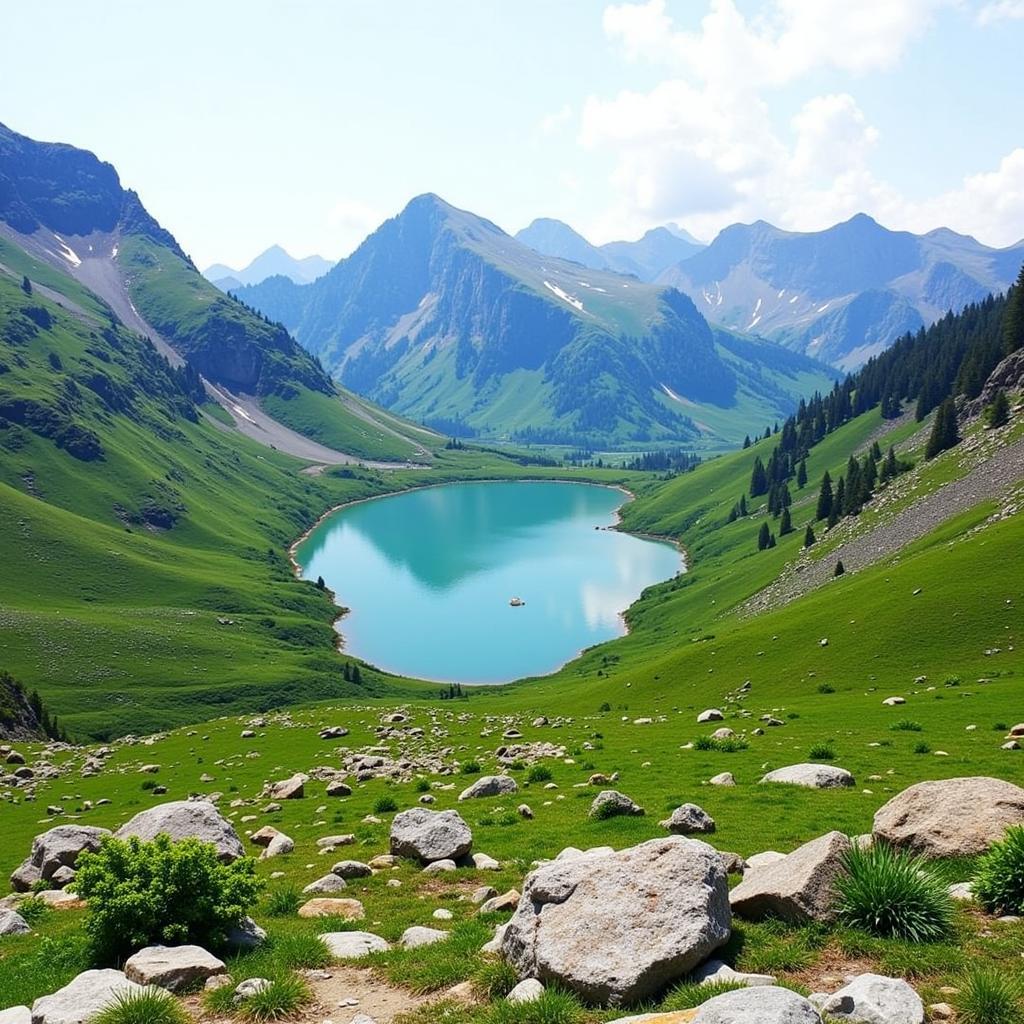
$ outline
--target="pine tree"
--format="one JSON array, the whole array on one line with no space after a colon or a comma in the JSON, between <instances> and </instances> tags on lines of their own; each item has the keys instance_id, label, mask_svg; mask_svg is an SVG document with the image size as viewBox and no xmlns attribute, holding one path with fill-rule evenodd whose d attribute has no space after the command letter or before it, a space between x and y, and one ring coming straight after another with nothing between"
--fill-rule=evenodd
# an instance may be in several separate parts
<instances>
[{"instance_id":1,"label":"pine tree","mask_svg":"<svg viewBox=\"0 0 1024 1024\"><path fill-rule=\"evenodd\" d=\"M776 545L776 539L774 534L769 533L767 548L774 548Z\"/></svg>"},{"instance_id":2,"label":"pine tree","mask_svg":"<svg viewBox=\"0 0 1024 1024\"><path fill-rule=\"evenodd\" d=\"M1002 323L1003 345L1004 354L1009 355L1024 346L1024 266L1022 266L1015 285L1007 295L1007 301Z\"/></svg>"},{"instance_id":3,"label":"pine tree","mask_svg":"<svg viewBox=\"0 0 1024 1024\"><path fill-rule=\"evenodd\" d=\"M800 490L807 485L807 461L805 456L800 462L797 475L797 485Z\"/></svg>"},{"instance_id":4,"label":"pine tree","mask_svg":"<svg viewBox=\"0 0 1024 1024\"><path fill-rule=\"evenodd\" d=\"M752 472L749 491L751 497L756 497L767 492L768 488L768 480L764 465L760 456L756 456Z\"/></svg>"},{"instance_id":5,"label":"pine tree","mask_svg":"<svg viewBox=\"0 0 1024 1024\"><path fill-rule=\"evenodd\" d=\"M346 662L343 668L343 679L350 682L352 678L351 675L351 667L350 663Z\"/></svg>"},{"instance_id":6,"label":"pine tree","mask_svg":"<svg viewBox=\"0 0 1024 1024\"><path fill-rule=\"evenodd\" d=\"M758 534L757 545L759 551L763 551L770 546L771 534L767 523L762 523Z\"/></svg>"},{"instance_id":7,"label":"pine tree","mask_svg":"<svg viewBox=\"0 0 1024 1024\"><path fill-rule=\"evenodd\" d=\"M751 440L749 436L750 435L746 435L743 442L742 446L744 450L751 447Z\"/></svg>"},{"instance_id":8,"label":"pine tree","mask_svg":"<svg viewBox=\"0 0 1024 1024\"><path fill-rule=\"evenodd\" d=\"M845 568L842 561L840 559L836 564L834 571L834 577L839 577L845 573Z\"/></svg>"},{"instance_id":9,"label":"pine tree","mask_svg":"<svg viewBox=\"0 0 1024 1024\"><path fill-rule=\"evenodd\" d=\"M739 513L741 517L746 517L748 514L748 509L746 501L746 495L742 495L739 504Z\"/></svg>"},{"instance_id":10,"label":"pine tree","mask_svg":"<svg viewBox=\"0 0 1024 1024\"><path fill-rule=\"evenodd\" d=\"M876 462L882 460L882 453L877 440L873 442L871 449L871 457Z\"/></svg>"},{"instance_id":11,"label":"pine tree","mask_svg":"<svg viewBox=\"0 0 1024 1024\"><path fill-rule=\"evenodd\" d=\"M359 684L362 682L361 671L358 664L353 664L351 680L354 683Z\"/></svg>"},{"instance_id":12,"label":"pine tree","mask_svg":"<svg viewBox=\"0 0 1024 1024\"><path fill-rule=\"evenodd\" d=\"M790 512L788 507L782 509L782 512L779 529L779 535L783 536L787 535L793 531Z\"/></svg>"},{"instance_id":13,"label":"pine tree","mask_svg":"<svg viewBox=\"0 0 1024 1024\"><path fill-rule=\"evenodd\" d=\"M33 291L31 282L28 276L24 274L21 286L23 292L27 295L32 295Z\"/></svg>"},{"instance_id":14,"label":"pine tree","mask_svg":"<svg viewBox=\"0 0 1024 1024\"><path fill-rule=\"evenodd\" d=\"M324 578L320 574L317 578L316 583L317 588L321 590L325 590L326 586Z\"/></svg>"},{"instance_id":15,"label":"pine tree","mask_svg":"<svg viewBox=\"0 0 1024 1024\"><path fill-rule=\"evenodd\" d=\"M996 393L992 402L988 407L986 411L987 422L990 427L995 428L1005 425L1009 420L1010 411L1007 396L1003 390L999 389Z\"/></svg>"},{"instance_id":16,"label":"pine tree","mask_svg":"<svg viewBox=\"0 0 1024 1024\"><path fill-rule=\"evenodd\" d=\"M809 522L806 528L803 546L805 549L809 548L816 543L816 537L810 523Z\"/></svg>"},{"instance_id":17,"label":"pine tree","mask_svg":"<svg viewBox=\"0 0 1024 1024\"><path fill-rule=\"evenodd\" d=\"M899 471L894 449L894 447L890 446L882 466L880 474L880 478L883 483L887 483L896 477Z\"/></svg>"},{"instance_id":18,"label":"pine tree","mask_svg":"<svg viewBox=\"0 0 1024 1024\"><path fill-rule=\"evenodd\" d=\"M828 519L832 510L834 502L834 498L831 483L830 473L826 470L823 476L821 487L819 494L815 518L818 520Z\"/></svg>"},{"instance_id":19,"label":"pine tree","mask_svg":"<svg viewBox=\"0 0 1024 1024\"><path fill-rule=\"evenodd\" d=\"M829 517L829 525L833 526L846 512L847 505L846 500L846 486L844 478L840 478L836 490L831 513Z\"/></svg>"},{"instance_id":20,"label":"pine tree","mask_svg":"<svg viewBox=\"0 0 1024 1024\"><path fill-rule=\"evenodd\" d=\"M931 433L926 447L925 458L930 459L942 452L955 446L960 440L958 428L955 400L951 397L944 400L939 406L935 416Z\"/></svg>"}]
</instances>

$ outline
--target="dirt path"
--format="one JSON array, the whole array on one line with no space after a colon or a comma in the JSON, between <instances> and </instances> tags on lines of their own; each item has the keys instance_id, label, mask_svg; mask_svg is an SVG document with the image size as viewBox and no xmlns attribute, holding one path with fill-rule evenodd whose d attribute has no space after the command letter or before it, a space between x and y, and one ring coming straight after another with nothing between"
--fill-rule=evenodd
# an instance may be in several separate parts
<instances>
[{"instance_id":1,"label":"dirt path","mask_svg":"<svg viewBox=\"0 0 1024 1024\"><path fill-rule=\"evenodd\" d=\"M1007 496L1024 481L1024 438L996 452L969 471L966 475L920 497L910 506L883 515L882 520L866 532L856 533L857 520L845 520L837 529L853 534L825 557L815 560L805 554L786 567L778 579L748 600L740 609L741 616L748 616L783 606L832 579L837 560L842 560L846 572L856 571L882 560L935 529L947 520L987 500ZM958 450L962 457L971 457L985 441L974 438ZM890 496L884 493L877 508L882 509L899 498L898 492Z\"/></svg>"}]
</instances>

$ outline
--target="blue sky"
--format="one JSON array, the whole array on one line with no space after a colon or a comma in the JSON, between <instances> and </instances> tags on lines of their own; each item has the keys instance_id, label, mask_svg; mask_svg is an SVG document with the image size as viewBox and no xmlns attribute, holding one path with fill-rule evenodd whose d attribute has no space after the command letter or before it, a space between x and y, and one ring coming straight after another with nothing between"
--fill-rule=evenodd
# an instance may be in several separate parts
<instances>
[{"instance_id":1,"label":"blue sky","mask_svg":"<svg viewBox=\"0 0 1024 1024\"><path fill-rule=\"evenodd\" d=\"M536 216L561 217L598 242L636 236L653 224L674 220L704 238L735 220L767 219L793 230L816 229L865 209L890 227L924 230L943 224L1005 246L1024 234L1024 0L655 0L609 3L598 0L256 0L162 4L113 0L50 0L45 11L5 18L5 52L0 74L0 120L26 135L85 146L111 162L202 267L216 260L239 266L276 241L297 255L344 256L377 224L419 193L431 190L514 231Z\"/></svg>"}]
</instances>

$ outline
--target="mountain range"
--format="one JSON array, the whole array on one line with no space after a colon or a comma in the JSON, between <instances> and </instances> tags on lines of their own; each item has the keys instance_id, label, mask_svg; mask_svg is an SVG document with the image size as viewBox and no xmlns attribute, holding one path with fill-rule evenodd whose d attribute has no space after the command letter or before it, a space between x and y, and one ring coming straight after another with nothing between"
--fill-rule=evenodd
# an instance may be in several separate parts
<instances>
[{"instance_id":1,"label":"mountain range","mask_svg":"<svg viewBox=\"0 0 1024 1024\"><path fill-rule=\"evenodd\" d=\"M700 251L705 246L682 229L664 226L651 229L636 241L615 241L599 246L594 245L564 222L549 218L539 218L514 235L517 239L541 254L573 261L589 268L632 275L648 282L655 280L661 273L676 263Z\"/></svg>"},{"instance_id":2,"label":"mountain range","mask_svg":"<svg viewBox=\"0 0 1024 1024\"><path fill-rule=\"evenodd\" d=\"M272 276L281 275L298 284L311 283L331 269L334 263L318 255L313 255L300 259L293 257L280 246L275 244L256 257L240 271L219 263L208 266L202 275L223 291L233 291L242 286L257 284Z\"/></svg>"},{"instance_id":3,"label":"mountain range","mask_svg":"<svg viewBox=\"0 0 1024 1024\"><path fill-rule=\"evenodd\" d=\"M317 282L302 286L280 276L238 291L238 298L286 326L345 386L402 415L454 433L586 445L672 440L733 442L790 410L803 393L831 384L825 367L774 345L712 329L690 299L676 289L541 254L487 220L426 194L416 198Z\"/></svg>"}]
</instances>

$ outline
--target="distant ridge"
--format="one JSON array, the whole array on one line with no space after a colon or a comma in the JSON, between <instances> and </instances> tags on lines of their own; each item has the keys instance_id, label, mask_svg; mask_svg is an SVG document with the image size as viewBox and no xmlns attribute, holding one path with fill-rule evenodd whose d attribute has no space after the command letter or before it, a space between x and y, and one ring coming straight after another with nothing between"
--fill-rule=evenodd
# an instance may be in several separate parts
<instances>
[{"instance_id":1,"label":"distant ridge","mask_svg":"<svg viewBox=\"0 0 1024 1024\"><path fill-rule=\"evenodd\" d=\"M318 255L312 255L298 260L276 243L256 257L244 268L236 270L223 264L214 264L206 268L202 275L224 291L231 291L243 286L258 284L273 276L283 276L298 284L310 283L329 271L334 263Z\"/></svg>"}]
</instances>

